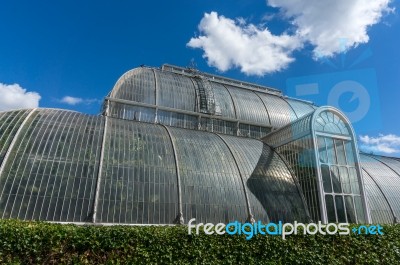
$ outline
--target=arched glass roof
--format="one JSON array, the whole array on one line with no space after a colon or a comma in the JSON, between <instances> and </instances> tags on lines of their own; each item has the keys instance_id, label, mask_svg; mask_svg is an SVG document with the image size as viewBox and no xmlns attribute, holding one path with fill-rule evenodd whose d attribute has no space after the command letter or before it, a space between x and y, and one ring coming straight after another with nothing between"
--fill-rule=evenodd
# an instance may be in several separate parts
<instances>
[{"instance_id":1,"label":"arched glass roof","mask_svg":"<svg viewBox=\"0 0 400 265\"><path fill-rule=\"evenodd\" d=\"M212 78L208 75L202 75L198 73L191 75L152 68L141 67L131 70L124 74L118 81L108 96L112 99L117 99L139 103L151 104L157 106L189 111L199 112L202 105L202 101L214 102L216 107L215 111L211 108L209 114L222 118L231 118L256 123L262 126L279 127L283 126L313 111L316 108L312 104L279 96L277 92L272 93L267 90L258 89L256 90L248 88L244 85L233 83L228 84Z\"/></svg>"}]
</instances>

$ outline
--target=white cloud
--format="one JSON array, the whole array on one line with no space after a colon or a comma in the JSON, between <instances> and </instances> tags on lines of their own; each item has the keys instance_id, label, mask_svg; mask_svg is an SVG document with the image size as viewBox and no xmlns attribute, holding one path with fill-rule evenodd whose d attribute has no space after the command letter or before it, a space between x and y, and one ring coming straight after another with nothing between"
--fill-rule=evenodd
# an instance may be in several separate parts
<instances>
[{"instance_id":1,"label":"white cloud","mask_svg":"<svg viewBox=\"0 0 400 265\"><path fill-rule=\"evenodd\" d=\"M196 38L192 38L187 45L193 48L200 48L204 50L203 57L207 58L208 65L217 67L220 71L225 71L233 67L239 67L245 74L262 75L284 69L294 60L290 54L301 45L297 37L284 34L277 36L273 35L267 28L262 29L252 24L248 24L241 18L236 21L220 16L215 12L205 14L199 25L199 30L203 35Z\"/></svg>"},{"instance_id":2,"label":"white cloud","mask_svg":"<svg viewBox=\"0 0 400 265\"><path fill-rule=\"evenodd\" d=\"M4 111L8 110L28 108L34 108L38 107L41 96L36 92L27 92L27 90L23 88L18 84L7 85L7 84L0 83L0 111Z\"/></svg>"},{"instance_id":3,"label":"white cloud","mask_svg":"<svg viewBox=\"0 0 400 265\"><path fill-rule=\"evenodd\" d=\"M387 154L400 153L400 136L399 136L392 134L385 135L381 134L380 133L378 137L371 137L367 135L363 136L361 134L360 139L360 149L367 152L374 152L383 153Z\"/></svg>"},{"instance_id":4,"label":"white cloud","mask_svg":"<svg viewBox=\"0 0 400 265\"><path fill-rule=\"evenodd\" d=\"M84 104L88 105L93 103L97 103L101 102L100 100L96 99L85 99L77 97L68 96L64 96L59 102L64 103L70 105Z\"/></svg>"},{"instance_id":5,"label":"white cloud","mask_svg":"<svg viewBox=\"0 0 400 265\"><path fill-rule=\"evenodd\" d=\"M267 0L267 4L273 7L280 8L283 12L285 16L297 29L297 35L315 46L314 52L319 55L330 56L348 49L362 43L367 43L369 39L367 32L369 26L371 26L379 22L383 15L393 11L389 6L390 0L325 0L307 0L303 1L283 0Z\"/></svg>"},{"instance_id":6,"label":"white cloud","mask_svg":"<svg viewBox=\"0 0 400 265\"><path fill-rule=\"evenodd\" d=\"M62 103L68 104L71 105L75 105L83 102L83 99L81 98L74 97L70 96L66 96L64 97L59 101Z\"/></svg>"},{"instance_id":7,"label":"white cloud","mask_svg":"<svg viewBox=\"0 0 400 265\"><path fill-rule=\"evenodd\" d=\"M199 24L200 37L191 38L187 46L194 48L201 48L204 52L203 57L207 59L208 64L222 71L237 67L244 73L254 75L262 75L284 69L293 61L292 52L304 46L305 43L310 43L313 47L315 59L321 56L330 56L347 50L358 45L369 41L368 31L369 27L380 22L381 18L386 14L395 11L389 7L391 0L306 0L302 1L284 0L267 0L266 3L271 6L280 9L280 17L294 26L290 30L295 33L289 34L273 35L267 28L246 23L245 19L241 18L234 20L220 16L216 12L206 13ZM271 20L271 15L261 18L261 22Z\"/></svg>"}]
</instances>

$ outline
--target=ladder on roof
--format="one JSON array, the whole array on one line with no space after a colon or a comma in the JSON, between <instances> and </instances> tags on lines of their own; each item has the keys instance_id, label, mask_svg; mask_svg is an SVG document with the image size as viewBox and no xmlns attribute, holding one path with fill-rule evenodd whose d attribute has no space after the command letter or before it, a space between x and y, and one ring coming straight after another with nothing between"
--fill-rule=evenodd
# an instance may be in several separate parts
<instances>
[{"instance_id":1,"label":"ladder on roof","mask_svg":"<svg viewBox=\"0 0 400 265\"><path fill-rule=\"evenodd\" d=\"M213 89L209 81L204 77L200 75L195 75L194 77L196 81L197 85L197 89L199 97L200 112L209 114L214 115L221 115L221 111L219 105L216 103L214 94Z\"/></svg>"}]
</instances>

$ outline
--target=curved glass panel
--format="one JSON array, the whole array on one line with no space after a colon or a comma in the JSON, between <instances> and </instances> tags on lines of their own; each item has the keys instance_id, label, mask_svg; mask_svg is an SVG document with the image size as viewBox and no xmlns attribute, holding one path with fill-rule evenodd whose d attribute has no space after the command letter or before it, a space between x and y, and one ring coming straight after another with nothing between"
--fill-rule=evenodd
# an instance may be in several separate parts
<instances>
[{"instance_id":1,"label":"curved glass panel","mask_svg":"<svg viewBox=\"0 0 400 265\"><path fill-rule=\"evenodd\" d=\"M4 157L13 139L19 128L31 110L19 110L17 111L13 111L0 113L0 167L1 167Z\"/></svg>"},{"instance_id":2,"label":"curved glass panel","mask_svg":"<svg viewBox=\"0 0 400 265\"><path fill-rule=\"evenodd\" d=\"M225 144L218 136L211 133L187 130L174 128L170 128L176 148L181 181L182 198L184 219L189 220L195 217L197 222L211 222L215 223L222 222L228 222L236 220L241 221L245 221L248 215L243 186L237 166L228 148Z\"/></svg>"},{"instance_id":3,"label":"curved glass panel","mask_svg":"<svg viewBox=\"0 0 400 265\"><path fill-rule=\"evenodd\" d=\"M397 218L400 215L400 177L393 172L392 170L382 163L364 154L360 154L361 164L362 162L362 167L370 176L376 183L384 194L391 206Z\"/></svg>"},{"instance_id":4,"label":"curved glass panel","mask_svg":"<svg viewBox=\"0 0 400 265\"><path fill-rule=\"evenodd\" d=\"M271 122L271 125L275 127L281 127L288 124L292 121L296 120L297 118L293 110L287 102L283 99L277 96L272 95L263 93L260 93L256 92L259 97L261 98L265 105L268 111Z\"/></svg>"},{"instance_id":5,"label":"curved glass panel","mask_svg":"<svg viewBox=\"0 0 400 265\"><path fill-rule=\"evenodd\" d=\"M232 151L238 164L244 180L247 185L248 191L248 195L255 219L266 221L269 215L271 221L284 221L289 222L297 220L306 220L305 210L298 190L289 171L284 163L277 154L272 151L268 146L259 141L251 139L243 139L235 137L224 136L220 136L225 140Z\"/></svg>"},{"instance_id":6,"label":"curved glass panel","mask_svg":"<svg viewBox=\"0 0 400 265\"><path fill-rule=\"evenodd\" d=\"M136 68L124 74L118 81L111 92L109 97L131 101L133 101L151 104L155 105L155 79L154 74L152 70L147 68Z\"/></svg>"},{"instance_id":7,"label":"curved glass panel","mask_svg":"<svg viewBox=\"0 0 400 265\"><path fill-rule=\"evenodd\" d=\"M159 71L155 71L157 79L157 105L162 106L191 111L196 111L196 99L195 88L191 79L188 77L171 73Z\"/></svg>"},{"instance_id":8,"label":"curved glass panel","mask_svg":"<svg viewBox=\"0 0 400 265\"><path fill-rule=\"evenodd\" d=\"M314 122L315 129L316 131L325 132L333 134L346 135L350 135L350 130L348 127L347 123L344 121L337 115L333 112L328 110L326 111L322 111L319 115L319 116L315 118L315 124Z\"/></svg>"},{"instance_id":9,"label":"curved glass panel","mask_svg":"<svg viewBox=\"0 0 400 265\"><path fill-rule=\"evenodd\" d=\"M279 129L274 131L270 134L266 136L263 140L267 142L267 143L275 148L293 141L306 136L311 138L311 125L312 113L283 127Z\"/></svg>"},{"instance_id":10,"label":"curved glass panel","mask_svg":"<svg viewBox=\"0 0 400 265\"><path fill-rule=\"evenodd\" d=\"M295 112L297 116L297 118L300 118L314 111L315 109L312 105L308 104L307 103L291 99L286 99L286 100L291 106Z\"/></svg>"},{"instance_id":11,"label":"curved glass panel","mask_svg":"<svg viewBox=\"0 0 400 265\"><path fill-rule=\"evenodd\" d=\"M231 118L236 118L235 110L233 102L231 96L226 88L221 84L213 82L210 82L214 92L215 101L218 105L220 108L221 116Z\"/></svg>"},{"instance_id":12,"label":"curved glass panel","mask_svg":"<svg viewBox=\"0 0 400 265\"><path fill-rule=\"evenodd\" d=\"M177 185L176 166L171 141L166 130L162 126L114 119L108 119L108 126L104 149L103 173L100 184L98 208L98 222L113 223L156 224L172 224L177 216Z\"/></svg>"},{"instance_id":13,"label":"curved glass panel","mask_svg":"<svg viewBox=\"0 0 400 265\"><path fill-rule=\"evenodd\" d=\"M390 207L382 192L373 179L369 175L364 169L363 171L364 183L366 196L368 203L368 205L372 220L373 223L393 223L394 217L390 209Z\"/></svg>"},{"instance_id":14,"label":"curved glass panel","mask_svg":"<svg viewBox=\"0 0 400 265\"><path fill-rule=\"evenodd\" d=\"M400 175L400 161L396 160L395 158L391 158L379 156L373 156L377 159L381 161L389 167L399 175Z\"/></svg>"},{"instance_id":15,"label":"curved glass panel","mask_svg":"<svg viewBox=\"0 0 400 265\"><path fill-rule=\"evenodd\" d=\"M235 102L237 118L243 120L255 122L263 124L268 125L270 124L268 114L260 98L252 91L238 88L231 86L226 85L226 89L227 88L231 94L234 102Z\"/></svg>"},{"instance_id":16,"label":"curved glass panel","mask_svg":"<svg viewBox=\"0 0 400 265\"><path fill-rule=\"evenodd\" d=\"M93 208L94 192L98 169L99 153L101 144L102 128L102 117L88 116L73 112L42 109L35 112L31 117L30 121L25 125L6 165L0 180L0 214L2 218L16 218L28 220L71 221L79 222L90 221Z\"/></svg>"}]
</instances>

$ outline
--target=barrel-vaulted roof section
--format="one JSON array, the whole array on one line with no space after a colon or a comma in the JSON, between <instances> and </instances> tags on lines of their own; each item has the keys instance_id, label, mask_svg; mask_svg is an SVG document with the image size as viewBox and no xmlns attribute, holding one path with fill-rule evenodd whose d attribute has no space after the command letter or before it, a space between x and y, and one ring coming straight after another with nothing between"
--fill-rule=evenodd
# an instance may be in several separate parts
<instances>
[{"instance_id":1,"label":"barrel-vaulted roof section","mask_svg":"<svg viewBox=\"0 0 400 265\"><path fill-rule=\"evenodd\" d=\"M360 156L362 167L367 174L372 178L383 194L390 207L393 214L397 220L400 216L400 162L395 159L373 155L365 154L360 154Z\"/></svg>"},{"instance_id":2,"label":"barrel-vaulted roof section","mask_svg":"<svg viewBox=\"0 0 400 265\"><path fill-rule=\"evenodd\" d=\"M200 112L201 107L202 95L209 102L215 102L216 109L215 113L210 114L223 118L231 118L277 128L281 127L313 111L316 108L311 103L303 101L291 99L283 96L279 91L267 88L263 89L259 86L249 84L235 80L216 78L212 75L198 72L176 71L170 71L168 67L161 69L156 68L140 67L127 72L119 79L110 93L108 97L117 99L140 103L144 103L162 107L166 107L185 111ZM206 85L210 90L205 93L201 89L201 85Z\"/></svg>"}]
</instances>

